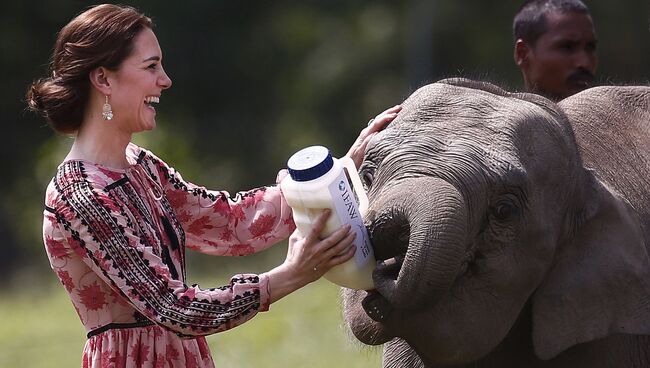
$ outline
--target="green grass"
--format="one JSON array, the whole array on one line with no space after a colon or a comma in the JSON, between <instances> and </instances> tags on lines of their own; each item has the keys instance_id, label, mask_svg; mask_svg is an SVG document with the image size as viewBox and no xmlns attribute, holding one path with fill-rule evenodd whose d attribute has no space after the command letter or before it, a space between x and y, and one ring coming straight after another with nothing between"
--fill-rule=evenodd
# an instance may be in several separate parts
<instances>
[{"instance_id":1,"label":"green grass","mask_svg":"<svg viewBox=\"0 0 650 368\"><path fill-rule=\"evenodd\" d=\"M333 367L360 368L381 366L381 348L362 346L349 335L342 320L338 287L321 279L273 304L270 311L259 314L252 320L232 330L207 337L217 367L234 368L261 367ZM43 367L79 367L85 338L85 332L64 290L60 285L40 289L38 294L29 291L16 293L9 291L0 292L0 367L38 368Z\"/></svg>"}]
</instances>

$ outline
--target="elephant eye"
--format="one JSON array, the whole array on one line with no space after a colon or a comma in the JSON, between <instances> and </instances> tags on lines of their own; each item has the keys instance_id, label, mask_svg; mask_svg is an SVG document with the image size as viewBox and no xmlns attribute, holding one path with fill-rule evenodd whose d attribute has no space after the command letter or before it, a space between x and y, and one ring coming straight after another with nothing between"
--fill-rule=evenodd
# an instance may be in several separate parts
<instances>
[{"instance_id":1,"label":"elephant eye","mask_svg":"<svg viewBox=\"0 0 650 368\"><path fill-rule=\"evenodd\" d=\"M374 170L367 169L363 169L361 173L361 177L366 188L370 187L373 181L374 177Z\"/></svg>"},{"instance_id":2,"label":"elephant eye","mask_svg":"<svg viewBox=\"0 0 650 368\"><path fill-rule=\"evenodd\" d=\"M500 221L506 221L516 216L518 212L518 208L514 204L509 201L499 201L494 207L492 211L495 218Z\"/></svg>"}]
</instances>

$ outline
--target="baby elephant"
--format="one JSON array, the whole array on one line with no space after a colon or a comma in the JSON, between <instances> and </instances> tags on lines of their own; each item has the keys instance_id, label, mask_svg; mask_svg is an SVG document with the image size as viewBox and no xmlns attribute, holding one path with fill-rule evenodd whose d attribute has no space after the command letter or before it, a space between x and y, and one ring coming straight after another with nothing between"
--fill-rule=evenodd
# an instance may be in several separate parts
<instances>
[{"instance_id":1,"label":"baby elephant","mask_svg":"<svg viewBox=\"0 0 650 368\"><path fill-rule=\"evenodd\" d=\"M374 274L375 292L344 290L344 316L355 337L369 345L384 344L383 367L650 367L650 261L648 253L650 234L650 87L600 87L587 90L557 104L533 94L507 92L491 84L451 78L420 88L405 101L397 119L371 141L360 171L371 203L365 219L380 263Z\"/></svg>"}]
</instances>

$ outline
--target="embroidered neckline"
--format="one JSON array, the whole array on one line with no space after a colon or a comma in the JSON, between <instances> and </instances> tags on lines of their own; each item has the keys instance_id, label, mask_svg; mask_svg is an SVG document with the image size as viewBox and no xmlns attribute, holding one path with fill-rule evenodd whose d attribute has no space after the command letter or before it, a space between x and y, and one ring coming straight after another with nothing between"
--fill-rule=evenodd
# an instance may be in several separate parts
<instances>
[{"instance_id":1,"label":"embroidered neckline","mask_svg":"<svg viewBox=\"0 0 650 368\"><path fill-rule=\"evenodd\" d=\"M89 160L77 158L64 160L58 167L59 168L67 164L73 163L77 162L103 169L109 171L119 173L126 173L132 170L141 163L142 159L145 154L145 150L136 145L130 142L126 149L126 158L129 163L129 166L122 168L117 168L97 163Z\"/></svg>"}]
</instances>

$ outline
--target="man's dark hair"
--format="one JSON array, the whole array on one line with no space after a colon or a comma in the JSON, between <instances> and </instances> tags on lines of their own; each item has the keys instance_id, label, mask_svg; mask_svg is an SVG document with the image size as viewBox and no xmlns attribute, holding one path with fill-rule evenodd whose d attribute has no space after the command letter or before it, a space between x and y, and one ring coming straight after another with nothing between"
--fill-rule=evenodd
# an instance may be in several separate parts
<instances>
[{"instance_id":1,"label":"man's dark hair","mask_svg":"<svg viewBox=\"0 0 650 368\"><path fill-rule=\"evenodd\" d=\"M548 29L548 24L546 16L549 12L556 11L563 13L568 13L570 12L582 14L590 14L589 10L585 4L579 0L530 0L525 2L516 14L513 21L513 32L514 40L521 39L528 44L534 46L540 36L544 34Z\"/></svg>"}]
</instances>

